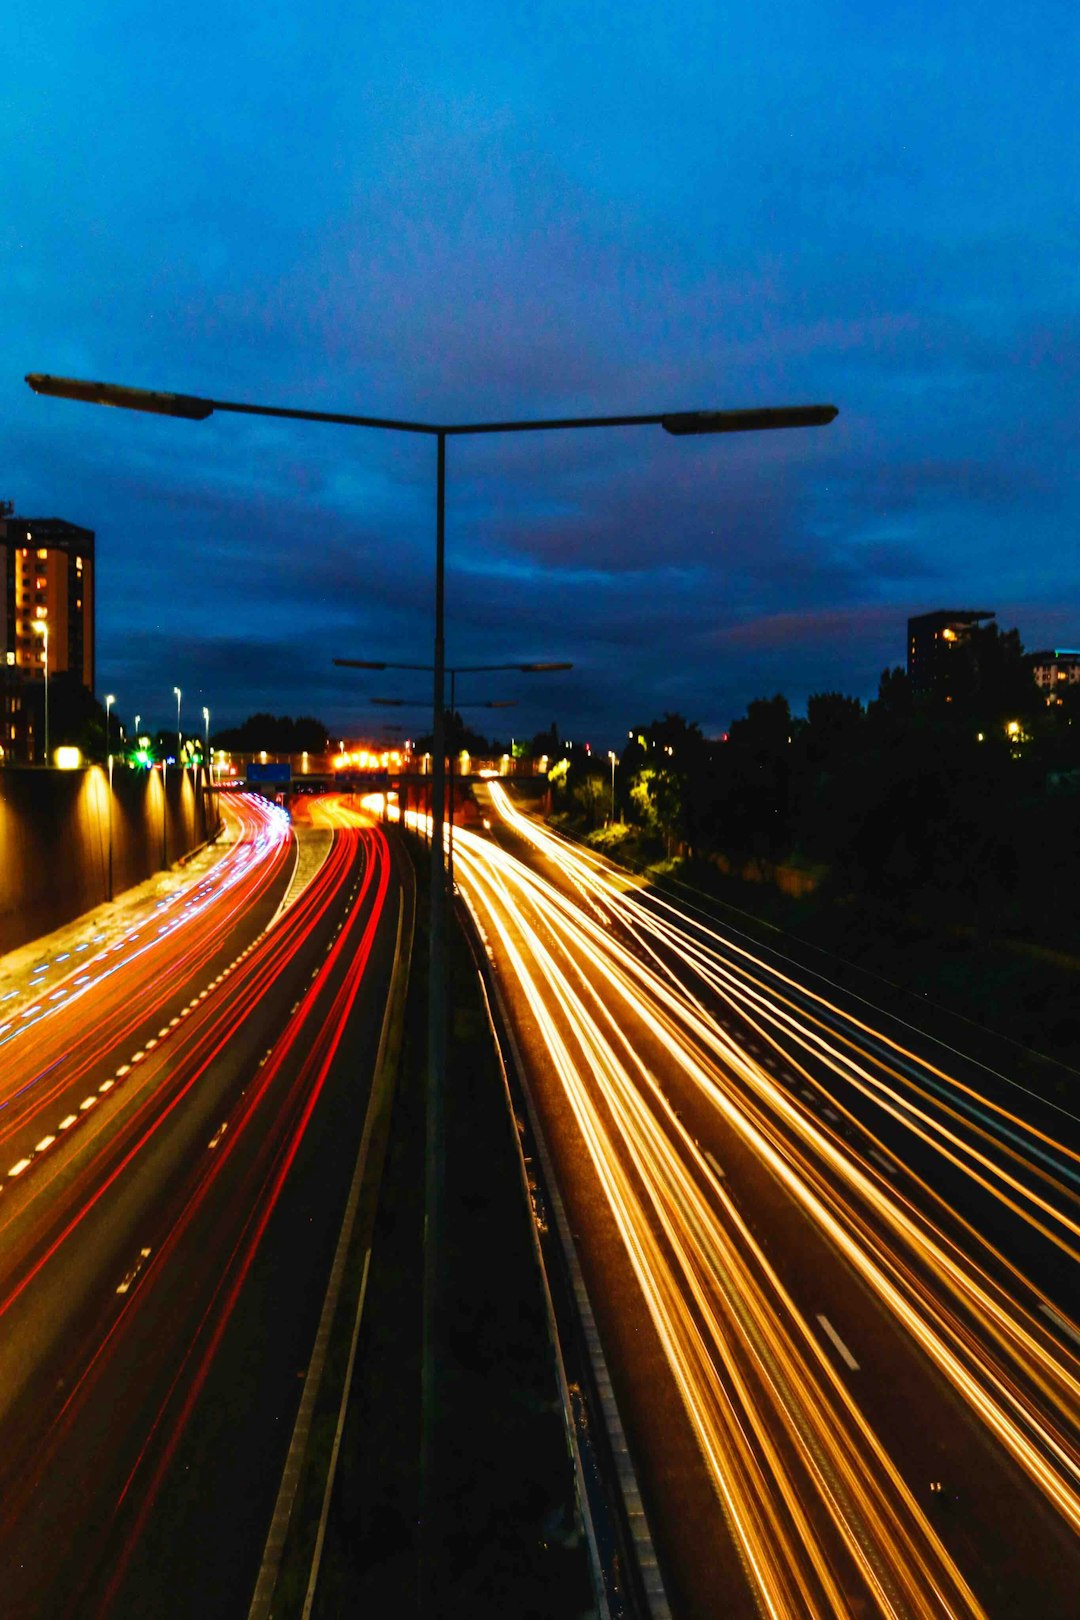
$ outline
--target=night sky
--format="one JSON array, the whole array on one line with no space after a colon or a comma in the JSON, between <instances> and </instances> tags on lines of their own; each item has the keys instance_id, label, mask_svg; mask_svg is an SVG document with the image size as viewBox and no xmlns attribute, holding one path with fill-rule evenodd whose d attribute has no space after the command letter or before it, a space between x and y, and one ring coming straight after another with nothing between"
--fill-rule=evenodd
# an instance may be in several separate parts
<instances>
[{"instance_id":1,"label":"night sky","mask_svg":"<svg viewBox=\"0 0 1080 1620\"><path fill-rule=\"evenodd\" d=\"M450 442L446 643L453 663L569 657L571 675L478 679L460 696L520 698L509 729L528 734L551 721L601 747L669 708L718 733L754 696L840 689L869 698L883 666L903 662L906 615L940 606L994 609L1030 646L1080 645L1077 436L1080 14L1074 0L960 5L761 0L756 4L344 4L9 0L2 124L0 493L26 515L63 517L97 530L99 691L165 724L176 683L220 725L256 709L315 713L344 735L379 728L366 696L425 694L425 680L334 671L332 656L430 658L435 444L387 434L217 416L197 425L33 397L21 379L30 369L275 404L440 421L833 401L842 415L826 430L689 440L646 429Z\"/></svg>"}]
</instances>

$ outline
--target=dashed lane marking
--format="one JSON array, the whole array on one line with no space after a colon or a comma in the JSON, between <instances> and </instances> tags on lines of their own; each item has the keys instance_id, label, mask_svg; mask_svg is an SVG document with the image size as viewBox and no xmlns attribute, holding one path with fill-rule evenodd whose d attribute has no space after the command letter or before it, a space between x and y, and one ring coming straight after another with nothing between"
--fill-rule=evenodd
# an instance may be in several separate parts
<instances>
[{"instance_id":1,"label":"dashed lane marking","mask_svg":"<svg viewBox=\"0 0 1080 1620\"><path fill-rule=\"evenodd\" d=\"M859 1364L825 1315L818 1313L817 1320L840 1356L850 1370L859 1370Z\"/></svg>"}]
</instances>

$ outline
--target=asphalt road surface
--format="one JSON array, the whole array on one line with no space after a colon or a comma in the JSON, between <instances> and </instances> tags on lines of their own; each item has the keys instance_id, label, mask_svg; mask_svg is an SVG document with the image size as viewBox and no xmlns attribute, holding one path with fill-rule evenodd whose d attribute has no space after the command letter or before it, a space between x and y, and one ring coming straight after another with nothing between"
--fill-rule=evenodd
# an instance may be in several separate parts
<instances>
[{"instance_id":1,"label":"asphalt road surface","mask_svg":"<svg viewBox=\"0 0 1080 1620\"><path fill-rule=\"evenodd\" d=\"M206 878L121 939L49 966L41 996L0 1035L0 1140L4 1150L0 1218L0 1608L5 1616L247 1614L355 1158L392 962L397 914L397 881L387 840L378 827L335 829L325 860L302 892L282 910L296 849L286 817L258 800L235 795L228 813L242 820L243 835Z\"/></svg>"},{"instance_id":2,"label":"asphalt road surface","mask_svg":"<svg viewBox=\"0 0 1080 1620\"><path fill-rule=\"evenodd\" d=\"M456 880L479 921L503 989L579 1250L677 1616L767 1616L1074 1617L1080 1585L1080 1329L1076 1314L1080 1212L1078 1119L977 1062L723 927L705 911L646 892L638 879L517 812L497 783L491 786L488 834L455 832Z\"/></svg>"}]
</instances>

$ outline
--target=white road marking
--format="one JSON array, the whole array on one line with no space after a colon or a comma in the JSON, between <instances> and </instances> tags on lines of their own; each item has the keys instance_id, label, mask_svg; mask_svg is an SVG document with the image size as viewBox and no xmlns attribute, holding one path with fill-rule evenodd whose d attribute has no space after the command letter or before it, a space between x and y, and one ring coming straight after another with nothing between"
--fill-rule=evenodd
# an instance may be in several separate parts
<instances>
[{"instance_id":1,"label":"white road marking","mask_svg":"<svg viewBox=\"0 0 1080 1620\"><path fill-rule=\"evenodd\" d=\"M99 1094L106 1094L115 1084L115 1079L109 1078L102 1082L98 1088Z\"/></svg>"},{"instance_id":2,"label":"white road marking","mask_svg":"<svg viewBox=\"0 0 1080 1620\"><path fill-rule=\"evenodd\" d=\"M141 1248L140 1253L140 1258L125 1276L116 1290L117 1294L126 1294L130 1289L146 1261L152 1252L150 1248Z\"/></svg>"},{"instance_id":3,"label":"white road marking","mask_svg":"<svg viewBox=\"0 0 1080 1620\"><path fill-rule=\"evenodd\" d=\"M35 1154L44 1152L55 1142L56 1138L55 1134L51 1134L44 1137L36 1146L34 1150Z\"/></svg>"},{"instance_id":4,"label":"white road marking","mask_svg":"<svg viewBox=\"0 0 1080 1620\"><path fill-rule=\"evenodd\" d=\"M1049 1305L1044 1303L1039 1307L1051 1320L1057 1327L1076 1343L1080 1344L1080 1334L1071 1324Z\"/></svg>"},{"instance_id":5,"label":"white road marking","mask_svg":"<svg viewBox=\"0 0 1080 1620\"><path fill-rule=\"evenodd\" d=\"M819 1313L816 1318L836 1350L850 1370L859 1370L859 1364L826 1317Z\"/></svg>"},{"instance_id":6,"label":"white road marking","mask_svg":"<svg viewBox=\"0 0 1080 1620\"><path fill-rule=\"evenodd\" d=\"M713 1154L709 1150L705 1150L704 1156L719 1179L725 1179L725 1173Z\"/></svg>"},{"instance_id":7,"label":"white road marking","mask_svg":"<svg viewBox=\"0 0 1080 1620\"><path fill-rule=\"evenodd\" d=\"M77 1120L77 1114L70 1114L63 1119L60 1123L58 1129L62 1131L70 1128Z\"/></svg>"},{"instance_id":8,"label":"white road marking","mask_svg":"<svg viewBox=\"0 0 1080 1620\"><path fill-rule=\"evenodd\" d=\"M872 1147L868 1151L868 1156L873 1159L891 1176L895 1175L895 1165Z\"/></svg>"},{"instance_id":9,"label":"white road marking","mask_svg":"<svg viewBox=\"0 0 1080 1620\"><path fill-rule=\"evenodd\" d=\"M16 1177L22 1174L32 1161L28 1158L23 1158L8 1170L8 1177Z\"/></svg>"}]
</instances>

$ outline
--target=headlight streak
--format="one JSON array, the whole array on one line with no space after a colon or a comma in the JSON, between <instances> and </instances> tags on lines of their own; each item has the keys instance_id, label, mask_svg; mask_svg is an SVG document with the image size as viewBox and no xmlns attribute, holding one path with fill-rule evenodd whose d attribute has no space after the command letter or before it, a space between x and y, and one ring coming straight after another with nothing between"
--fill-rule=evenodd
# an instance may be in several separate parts
<instances>
[{"instance_id":1,"label":"headlight streak","mask_svg":"<svg viewBox=\"0 0 1080 1620\"><path fill-rule=\"evenodd\" d=\"M853 1083L860 1092L923 1140L1000 1201L1013 1213L1018 1215L1074 1261L1080 1257L1072 1247L1042 1222L1018 1206L1012 1198L1000 1188L992 1187L971 1165L963 1163L950 1152L944 1148L941 1141L934 1141L919 1128L915 1126L904 1110L911 1108L906 1099L901 1100L902 1105L894 1106L882 1082L869 1075L859 1066L848 1063L846 1067L832 1061L829 1066L834 1077ZM980 1162L986 1165L991 1172L1003 1179L1020 1195L1026 1196L1051 1218L1056 1220L1068 1230L1080 1234L1080 1226L1067 1214L1001 1171L982 1155L977 1155ZM791 1058L790 1054L746 1012L745 1002L737 1006L744 1020L751 1022L763 1040L767 1041L775 1052L809 1081L820 1085L820 1076L812 1075ZM667 963L661 963L663 973L671 980L676 994L683 1003L705 1022L715 1026L715 1021L701 1003L693 999L677 979ZM1052 1187L1064 1200L1073 1205L1077 1202L1070 1189L1051 1179L1037 1165L1031 1171L1047 1185ZM807 1042L801 1039L799 1030L790 1014L784 1012L776 1014L776 1021L782 1021L789 1026L797 1044L808 1050ZM831 1100L859 1130L865 1129L860 1121L856 1120L842 1099L834 1095ZM1011 1274L1020 1276L1015 1267L997 1251L993 1251L995 1261ZM768 1000L755 992L754 998L755 1010L769 1012L773 1010ZM1076 1159L1077 1155L1063 1145L1055 1143L1054 1147L1060 1157L1066 1159ZM535 843L542 835L537 828L526 822L530 838ZM1058 1163L1057 1169L1071 1180L1072 1174L1069 1165ZM1039 1289L1027 1282L1042 1302L1049 1303ZM1014 1150L1006 1144L1003 1151L1015 1161L1017 1157ZM561 864L565 857L565 846L561 843L557 846ZM761 1073L760 1068L745 1052L741 1056ZM921 1183L924 1191L939 1202L938 1195ZM950 1209L949 1216L962 1225L966 1224ZM655 952L645 946L652 960L660 962ZM1048 1156L1033 1145L1032 1150L1045 1160ZM525 819L511 811L512 820L516 823ZM1017 1124L1032 1134L1032 1128L1017 1120ZM950 1132L951 1139L957 1142L962 1149L966 1146ZM1037 1133L1044 1142L1050 1140L1042 1133ZM813 1056L822 1057L821 1051L814 1051ZM683 959L692 966L689 955ZM908 1166L908 1173L918 1180ZM979 1242L988 1247L980 1237ZM865 1029L865 1025L857 1025L861 1029ZM547 898L555 899L554 893ZM886 1073L893 1074L891 1070L886 1069ZM647 921L650 914L644 913ZM819 1003L822 998L814 997ZM964 1092L971 1089L963 1087ZM761 1076L767 1082L767 1077Z\"/></svg>"},{"instance_id":2,"label":"headlight streak","mask_svg":"<svg viewBox=\"0 0 1080 1620\"><path fill-rule=\"evenodd\" d=\"M198 1159L186 1196L134 1290L125 1295L119 1312L36 1443L31 1469L20 1477L18 1491L6 1494L3 1518L7 1534L32 1502L35 1479L42 1478L91 1393L121 1335L138 1314L151 1287L176 1287L177 1273L167 1263L245 1138L258 1142L257 1156L234 1200L245 1218L228 1240L227 1260L215 1274L213 1292L129 1478L127 1490L144 1461L152 1462L152 1479L139 1496L136 1520L114 1572L114 1586L136 1541L203 1383L312 1116L363 982L390 881L389 850L379 829L358 832L354 826L347 834L336 834L330 857L278 927L263 935L234 982L232 1004L215 1015L213 999L206 1008L210 1018L187 1052L173 1057L183 1067L169 1101L150 1095L106 1168L105 1178L0 1306L2 1316L116 1179L152 1141L164 1121L228 1043L353 878L358 844L367 856L344 917L270 1052L236 1103L226 1135L219 1132L216 1151ZM272 1108L264 1106L291 1052L300 1069ZM326 991L331 977L344 966L344 975L329 1004ZM155 1433L164 1422L167 1433L151 1452ZM161 1356L171 1353L167 1341L161 1341Z\"/></svg>"},{"instance_id":3,"label":"headlight streak","mask_svg":"<svg viewBox=\"0 0 1080 1620\"><path fill-rule=\"evenodd\" d=\"M778 1420L828 1508L836 1535L885 1614L933 1616L981 1613L970 1591L948 1565L947 1555L864 1424L859 1439L875 1453L876 1471L846 1439L852 1425L840 1423L822 1385L840 1386L806 1325L785 1299L818 1363L817 1380L805 1371L774 1324L770 1307L641 1096L643 1087L656 1090L638 1063L639 1080L632 1079L596 1023L597 1015L618 1030L591 989L598 1011L591 1016L559 965L524 919L497 873L478 872L465 852L461 857L482 896L483 912L502 941L564 1086L616 1220L757 1595L767 1614L821 1613L823 1597L834 1614L855 1614L803 1510L805 1491L773 1442L770 1421ZM583 1074L601 1086L603 1096L678 1264L674 1270L653 1234L653 1223L620 1165L620 1153L589 1095ZM730 1328L716 1314L716 1297L723 1298L772 1400L766 1412L739 1369ZM552 995L586 1061L575 1061L545 1003ZM520 935L536 965L535 977L514 940ZM715 1179L695 1149L696 1168L715 1189ZM707 1334L685 1306L692 1296ZM878 1475L889 1481L895 1499L883 1495Z\"/></svg>"},{"instance_id":4,"label":"headlight streak","mask_svg":"<svg viewBox=\"0 0 1080 1620\"><path fill-rule=\"evenodd\" d=\"M579 1115L589 1105L582 1075L601 1085L624 1153L643 1127L626 1095L646 1096L667 1115L667 1130L681 1137L680 1153L709 1181L730 1222L735 1209L646 1075L620 1080L621 1112L612 1107L613 1072L597 1027L607 1016L601 999L591 1014L554 987L563 974L522 908L533 908L584 985L578 955L605 981L629 1017L638 1019L790 1193L1073 1528L1080 1528L1080 1463L1073 1440L1031 1398L1034 1387L1072 1430L1080 1404L1077 1362L1040 1321L1006 1292L912 1201L858 1156L852 1145L807 1112L684 987L658 950L668 950L755 1024L762 1038L791 1067L790 1043L844 1084L854 1086L1068 1254L1075 1252L1062 1234L1080 1230L1070 1214L993 1162L987 1150L994 1148L1069 1205L1072 1151L882 1035L872 1034L909 1073L880 1062L880 1076L843 1027L869 1035L869 1027L788 979L786 987L842 1025L839 1032L800 1012L791 996L767 983L785 976L713 934L717 945L757 970L744 974L674 924L675 907L661 920L606 872L600 876L510 808L503 813L576 885L589 886L654 965L650 968L556 889L490 842L462 830L456 838L461 886L509 954L599 1170L620 1151L609 1138L587 1133ZM654 1143L648 1158L638 1140L634 1162L668 1243L685 1242L686 1190L671 1204L677 1173ZM980 1246L1070 1330L1072 1326L1041 1291L955 1212L951 1223ZM941 1095L913 1101L919 1070L929 1071L946 1097L960 1095L976 1123L947 1106L945 1126L928 1111ZM553 996L584 1056L575 1062L539 1005ZM806 1355L825 1359L808 1324L788 1301L784 1308ZM662 1335L689 1411L695 1409L669 1323ZM657 1258L640 1232L631 1246L636 1270ZM825 1367L852 1424L858 1412L825 1360ZM840 1099L830 1099L865 1139L874 1136ZM683 1256L681 1288L705 1311ZM916 1195L940 1204L939 1196L908 1169ZM536 987L522 953L543 964ZM960 1126L973 1129L981 1147L962 1141ZM842 1199L817 1167L842 1180ZM725 1499L730 1521L748 1508ZM705 1288L723 1290L715 1265ZM887 1246L879 1227L902 1245L901 1254ZM1030 1166L1018 1146L1026 1147L1043 1163ZM795 1062L794 1066L820 1089L820 1079ZM608 1199L627 1196L604 1181ZM733 1080L749 1090L749 1098L732 1092ZM969 1592L957 1612L972 1612ZM1014 1364L1021 1382L995 1356ZM500 811L509 802L493 787ZM892 1469L893 1491L905 1489Z\"/></svg>"},{"instance_id":5,"label":"headlight streak","mask_svg":"<svg viewBox=\"0 0 1080 1620\"><path fill-rule=\"evenodd\" d=\"M107 960L107 965L32 1023L34 1047L21 1043L10 1055L7 1070L12 1089L0 1099L0 1149L23 1123L52 1105L58 1095L92 1067L103 1041L120 1042L144 1022L164 987L173 986L199 967L235 923L238 914L254 903L275 875L288 844L288 825L275 818L269 823L274 834L260 855L250 836L265 824L268 810L243 804L230 807L239 819L245 841L224 858L209 880L200 881L193 896L184 890L185 904L181 914L143 943L138 943L148 924L130 930L119 941L77 964L81 970ZM83 1004L96 993L96 1019L80 1004L81 1025L73 1040L63 1018L76 1003ZM55 1039L55 1051L47 1055L44 1065L26 1072L43 1040ZM163 940L182 942L180 956L169 956ZM123 985L113 982L119 973L125 976Z\"/></svg>"}]
</instances>

